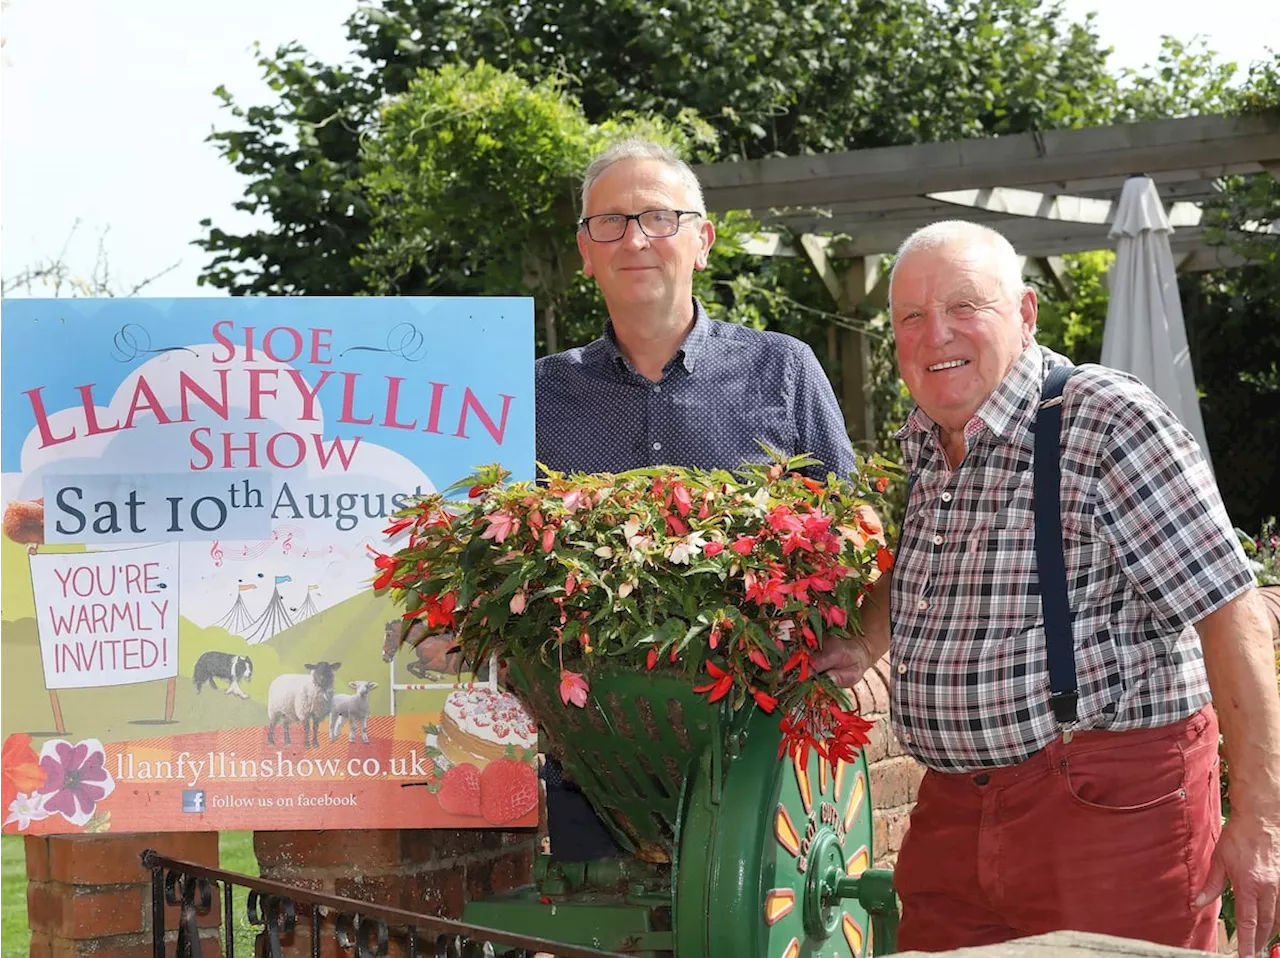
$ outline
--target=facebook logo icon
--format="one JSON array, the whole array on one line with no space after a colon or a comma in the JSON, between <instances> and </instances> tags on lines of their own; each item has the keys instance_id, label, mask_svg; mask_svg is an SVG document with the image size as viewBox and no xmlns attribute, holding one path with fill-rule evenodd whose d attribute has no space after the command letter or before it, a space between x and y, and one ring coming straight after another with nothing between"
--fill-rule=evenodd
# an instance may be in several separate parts
<instances>
[{"instance_id":1,"label":"facebook logo icon","mask_svg":"<svg viewBox=\"0 0 1280 958\"><path fill-rule=\"evenodd\" d=\"M201 814L206 810L206 794L204 790L196 789L184 789L182 795L182 812L187 813Z\"/></svg>"}]
</instances>

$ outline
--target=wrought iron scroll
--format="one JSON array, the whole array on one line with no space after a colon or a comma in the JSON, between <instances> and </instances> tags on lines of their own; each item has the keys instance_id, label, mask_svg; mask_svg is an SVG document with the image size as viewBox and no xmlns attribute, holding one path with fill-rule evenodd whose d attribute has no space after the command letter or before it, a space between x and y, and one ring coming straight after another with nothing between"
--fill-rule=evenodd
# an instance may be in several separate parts
<instances>
[{"instance_id":1,"label":"wrought iron scroll","mask_svg":"<svg viewBox=\"0 0 1280 958\"><path fill-rule=\"evenodd\" d=\"M152 958L212 958L205 947L213 940L199 938L199 918L211 912L216 887L221 886L223 914L222 956L235 958L235 888L246 889L245 916L249 925L257 929L256 958L293 958L302 937L309 938L311 958L320 958L322 942L331 934L333 943L351 958L384 958L391 953L392 939L402 944L405 958L525 958L541 951L565 958L625 958L617 953L543 939L321 893L279 882L161 856L151 849L142 854L142 864L152 872ZM165 926L166 906L180 907L176 946L171 956ZM310 913L310 935L297 935L299 913Z\"/></svg>"}]
</instances>

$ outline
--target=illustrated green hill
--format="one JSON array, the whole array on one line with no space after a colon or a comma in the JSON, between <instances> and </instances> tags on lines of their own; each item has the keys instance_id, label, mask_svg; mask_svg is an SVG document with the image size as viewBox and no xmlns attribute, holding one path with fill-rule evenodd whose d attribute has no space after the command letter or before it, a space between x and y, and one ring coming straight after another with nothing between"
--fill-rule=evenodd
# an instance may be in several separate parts
<instances>
[{"instance_id":1,"label":"illustrated green hill","mask_svg":"<svg viewBox=\"0 0 1280 958\"><path fill-rule=\"evenodd\" d=\"M173 722L163 722L168 682L161 680L124 687L62 690L58 697L68 737L96 737L105 742L261 724L265 726L268 690L273 678L282 673L303 673L305 664L320 659L342 663L337 675L337 691L346 692L350 681L363 679L378 682L370 701L373 714L389 713L388 665L381 658L384 624L400 617L390 600L366 590L303 621L255 646L219 627L202 628L184 618L179 620L179 656ZM55 724L50 695L45 689L25 547L5 539L0 550L0 562L5 572L2 591L4 696L0 697L0 728L4 735L24 731L39 736L54 734ZM198 658L209 649L247 654L254 663L254 678L241 686L248 699L226 694L224 682L216 692L207 686L197 695L191 675ZM418 711L437 707L444 694L410 693L411 700L398 703L397 712ZM412 681L400 667L400 681Z\"/></svg>"}]
</instances>

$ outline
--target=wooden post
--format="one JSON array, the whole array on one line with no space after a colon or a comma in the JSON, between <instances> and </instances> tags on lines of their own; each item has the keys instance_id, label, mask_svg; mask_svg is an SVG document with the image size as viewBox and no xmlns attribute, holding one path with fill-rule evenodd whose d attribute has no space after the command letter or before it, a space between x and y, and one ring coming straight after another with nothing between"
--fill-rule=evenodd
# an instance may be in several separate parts
<instances>
[{"instance_id":1,"label":"wooden post","mask_svg":"<svg viewBox=\"0 0 1280 958\"><path fill-rule=\"evenodd\" d=\"M868 337L858 329L842 326L838 329L833 325L829 330L829 340L838 339L840 379L837 385L848 431L854 443L869 443L875 439L874 414L870 368L870 343ZM882 277L879 267L881 256L856 257L841 276L827 255L829 242L811 234L803 234L798 241L801 249L833 298L839 314L855 319L863 305L882 306L887 289L887 277Z\"/></svg>"},{"instance_id":2,"label":"wooden post","mask_svg":"<svg viewBox=\"0 0 1280 958\"><path fill-rule=\"evenodd\" d=\"M175 708L176 690L177 677L170 677L167 682L164 722L168 723L173 721L173 716Z\"/></svg>"},{"instance_id":3,"label":"wooden post","mask_svg":"<svg viewBox=\"0 0 1280 958\"><path fill-rule=\"evenodd\" d=\"M866 333L846 328L841 334L841 389L846 421L853 443L869 443L875 440L875 425L870 366L871 344ZM880 256L870 256L853 259L844 275L843 290L840 312L850 316L856 316L861 306L872 303L881 283Z\"/></svg>"},{"instance_id":4,"label":"wooden post","mask_svg":"<svg viewBox=\"0 0 1280 958\"><path fill-rule=\"evenodd\" d=\"M58 696L56 690L48 690L55 724L55 730L60 734L66 734L66 730Z\"/></svg>"}]
</instances>

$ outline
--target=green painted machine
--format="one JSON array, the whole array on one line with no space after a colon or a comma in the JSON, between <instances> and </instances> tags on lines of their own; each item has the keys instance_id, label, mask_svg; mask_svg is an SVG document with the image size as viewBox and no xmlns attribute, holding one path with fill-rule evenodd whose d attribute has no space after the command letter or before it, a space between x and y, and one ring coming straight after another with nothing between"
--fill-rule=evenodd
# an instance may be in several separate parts
<instances>
[{"instance_id":1,"label":"green painted machine","mask_svg":"<svg viewBox=\"0 0 1280 958\"><path fill-rule=\"evenodd\" d=\"M834 767L813 753L806 769L788 756L780 760L778 719L749 706L734 714L693 691L687 679L655 673L594 674L586 708L564 707L558 699L556 672L513 667L508 674L541 723L546 739L629 856L577 864L557 863L543 855L535 865L535 887L466 905L466 923L649 958L805 958L855 958L894 951L898 906L889 871L873 869L871 802L866 758Z\"/></svg>"}]
</instances>

